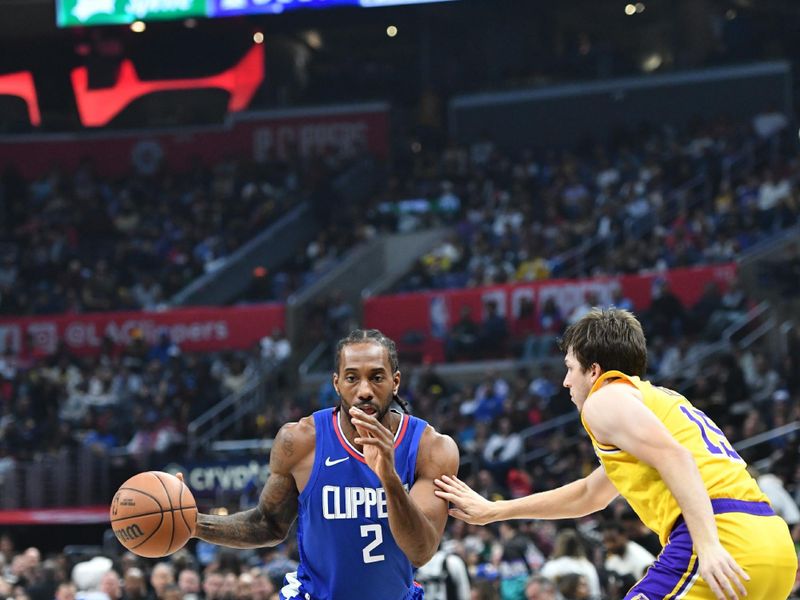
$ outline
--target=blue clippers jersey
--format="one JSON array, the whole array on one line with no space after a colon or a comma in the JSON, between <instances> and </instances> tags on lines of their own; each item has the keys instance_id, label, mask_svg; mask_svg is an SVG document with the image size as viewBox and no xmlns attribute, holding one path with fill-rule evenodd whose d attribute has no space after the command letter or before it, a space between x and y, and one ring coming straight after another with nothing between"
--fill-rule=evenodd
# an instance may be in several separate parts
<instances>
[{"instance_id":1,"label":"blue clippers jersey","mask_svg":"<svg viewBox=\"0 0 800 600\"><path fill-rule=\"evenodd\" d=\"M363 456L346 439L339 425L339 414L331 408L314 412L316 432L314 465L308 482L299 497L297 537L300 561L297 572L288 574L280 594L280 599L321 600L402 600L414 594L413 567L393 538L389 525L385 493L378 478L365 462ZM427 425L423 420L404 414L395 437L395 467L403 483L409 490L414 482L419 441Z\"/></svg>"}]
</instances>

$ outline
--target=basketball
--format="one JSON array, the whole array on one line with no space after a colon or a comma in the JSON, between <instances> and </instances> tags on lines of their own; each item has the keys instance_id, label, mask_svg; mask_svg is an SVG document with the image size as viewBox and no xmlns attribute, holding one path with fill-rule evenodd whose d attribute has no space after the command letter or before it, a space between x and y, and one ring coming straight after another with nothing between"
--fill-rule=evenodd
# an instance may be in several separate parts
<instances>
[{"instance_id":1,"label":"basketball","mask_svg":"<svg viewBox=\"0 0 800 600\"><path fill-rule=\"evenodd\" d=\"M113 531L119 541L125 548L142 557L153 558L163 557L172 554L184 546L190 538L195 529L197 518L197 510L195 500L188 487L179 478L164 472L150 471L137 474L126 481L114 495L110 510L110 519Z\"/></svg>"}]
</instances>

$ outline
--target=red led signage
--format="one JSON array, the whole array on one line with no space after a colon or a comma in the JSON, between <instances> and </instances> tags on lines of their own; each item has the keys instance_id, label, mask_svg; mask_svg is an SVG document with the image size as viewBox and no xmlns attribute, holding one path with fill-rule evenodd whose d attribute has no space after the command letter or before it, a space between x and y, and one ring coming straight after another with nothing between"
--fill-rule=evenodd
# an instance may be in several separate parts
<instances>
[{"instance_id":1,"label":"red led signage","mask_svg":"<svg viewBox=\"0 0 800 600\"><path fill-rule=\"evenodd\" d=\"M26 102L28 110L29 119L32 125L39 126L41 122L41 117L39 108L37 95L32 74L28 71L0 75L0 95L7 95L20 97Z\"/></svg>"},{"instance_id":2,"label":"red led signage","mask_svg":"<svg viewBox=\"0 0 800 600\"><path fill-rule=\"evenodd\" d=\"M140 80L131 61L127 60L122 62L118 79L114 87L99 89L89 89L88 82L89 75L87 67L80 67L73 70L71 76L77 105L82 125L89 127L96 127L105 125L133 101L143 96L154 92L208 88L219 88L229 92L228 110L233 113L246 108L264 78L264 64L263 45L254 45L237 65L219 74L203 78L144 81Z\"/></svg>"}]
</instances>

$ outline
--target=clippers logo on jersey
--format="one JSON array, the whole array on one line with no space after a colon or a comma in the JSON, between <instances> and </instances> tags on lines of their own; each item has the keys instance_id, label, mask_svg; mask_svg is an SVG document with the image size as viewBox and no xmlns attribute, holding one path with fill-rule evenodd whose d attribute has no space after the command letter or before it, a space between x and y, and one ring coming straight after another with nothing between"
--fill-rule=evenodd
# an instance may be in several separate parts
<instances>
[{"instance_id":1,"label":"clippers logo on jersey","mask_svg":"<svg viewBox=\"0 0 800 600\"><path fill-rule=\"evenodd\" d=\"M335 519L348 519L371 518L375 517L384 519L388 517L386 502L385 491L382 487L377 489L358 487L342 487L328 485L323 487L322 494L323 517L330 520Z\"/></svg>"},{"instance_id":2,"label":"clippers logo on jersey","mask_svg":"<svg viewBox=\"0 0 800 600\"><path fill-rule=\"evenodd\" d=\"M322 497L323 517L330 520L341 519L379 518L384 519L388 518L386 496L384 488L346 487L327 485L322 488ZM408 492L408 485L403 486Z\"/></svg>"}]
</instances>

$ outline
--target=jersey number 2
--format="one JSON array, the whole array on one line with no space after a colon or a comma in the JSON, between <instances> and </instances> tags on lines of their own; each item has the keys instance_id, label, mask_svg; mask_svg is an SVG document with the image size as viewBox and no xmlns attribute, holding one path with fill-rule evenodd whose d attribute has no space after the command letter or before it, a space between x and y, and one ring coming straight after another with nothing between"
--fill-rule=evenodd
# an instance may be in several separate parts
<instances>
[{"instance_id":1,"label":"jersey number 2","mask_svg":"<svg viewBox=\"0 0 800 600\"><path fill-rule=\"evenodd\" d=\"M371 554L383 541L382 529L380 525L374 524L369 525L362 525L360 528L361 537L365 538L369 537L371 533L374 533L375 539L364 547L362 552L364 563L370 563L379 562L385 560L385 556L382 554Z\"/></svg>"},{"instance_id":2,"label":"jersey number 2","mask_svg":"<svg viewBox=\"0 0 800 600\"><path fill-rule=\"evenodd\" d=\"M711 419L700 410L693 407L680 406L680 410L700 429L700 433L707 448L711 454L727 456L730 459L736 461L743 461L738 454L731 446L725 436L723 431L717 427ZM716 443L711 440L712 436L716 437Z\"/></svg>"}]
</instances>

